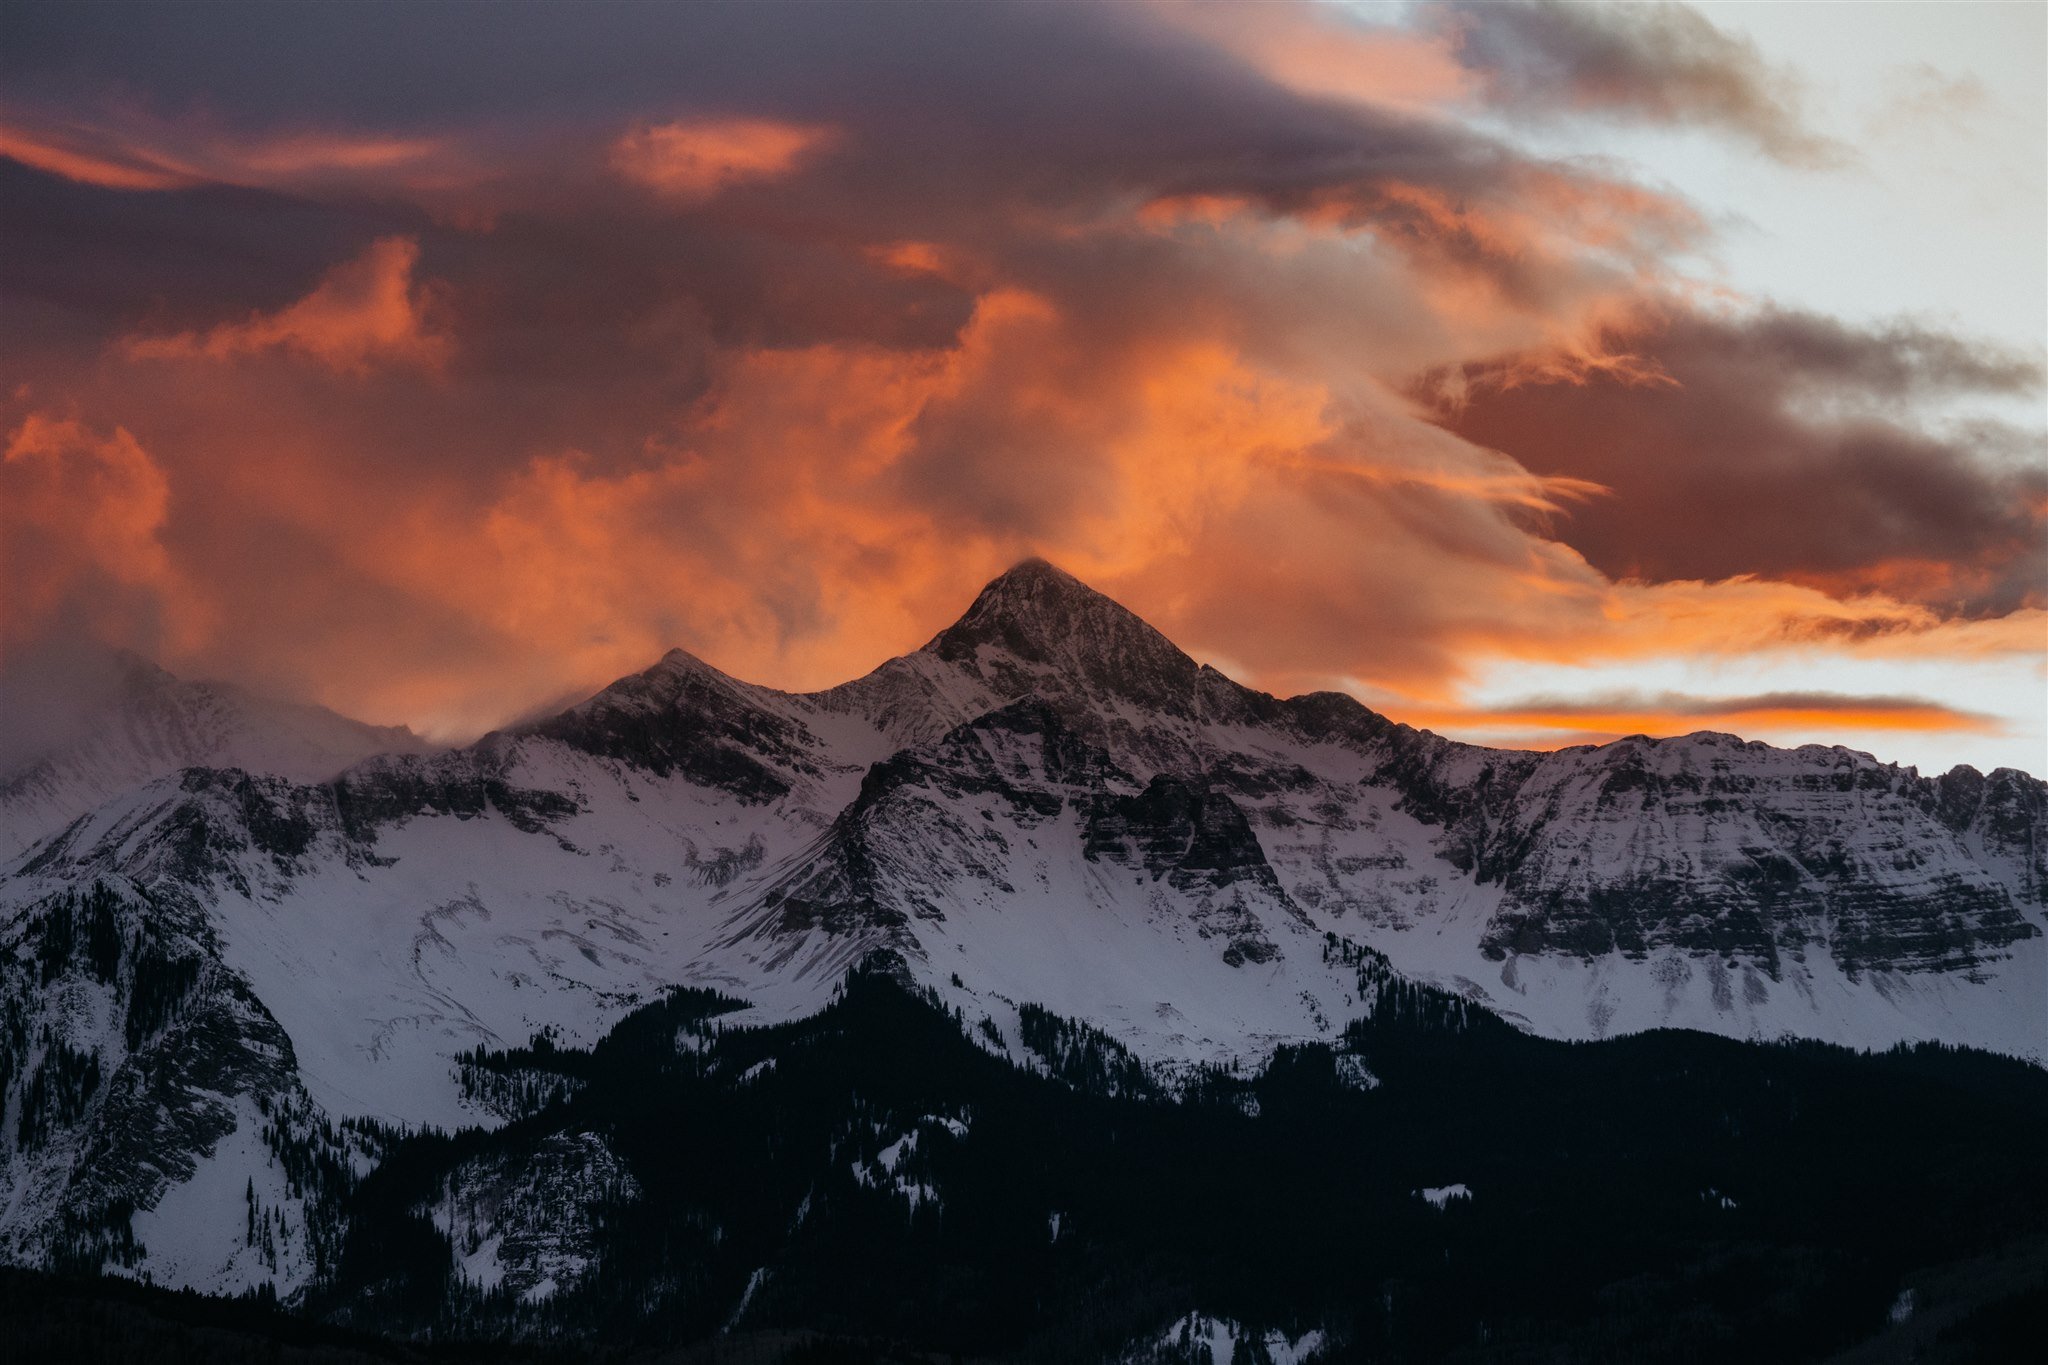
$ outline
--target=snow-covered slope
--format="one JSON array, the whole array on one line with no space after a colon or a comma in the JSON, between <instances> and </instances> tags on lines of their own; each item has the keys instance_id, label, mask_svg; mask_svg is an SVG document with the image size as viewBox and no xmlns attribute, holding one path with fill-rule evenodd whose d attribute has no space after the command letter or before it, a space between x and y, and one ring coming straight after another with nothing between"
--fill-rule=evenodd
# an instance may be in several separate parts
<instances>
[{"instance_id":1,"label":"snow-covered slope","mask_svg":"<svg viewBox=\"0 0 2048 1365\"><path fill-rule=\"evenodd\" d=\"M406 728L369 726L320 707L262 697L229 684L185 681L133 653L106 650L80 668L74 659L64 674L68 692L61 700L45 697L36 677L11 676L0 681L10 711L7 767L0 771L0 857L9 857L109 799L149 780L195 765L238 769L316 782L376 753L425 752L431 747Z\"/></svg>"},{"instance_id":2,"label":"snow-covered slope","mask_svg":"<svg viewBox=\"0 0 2048 1365\"><path fill-rule=\"evenodd\" d=\"M670 984L710 986L752 1001L754 1020L814 1012L864 953L888 947L973 1026L1014 1043L1027 1002L1097 1026L1158 1067L1260 1059L1282 1040L1331 1036L1362 1008L1343 939L1549 1035L1586 1038L1671 1024L1743 1037L1803 1036L1869 1046L1930 1037L2041 1059L2048 1048L2048 787L2017 771L1928 778L1840 748L1775 749L1713 734L1539 754L1481 750L1391 723L1342 695L1273 699L1199 666L1138 618L1052 567L1032 561L997 579L932 643L850 684L802 696L741 683L679 650L564 713L447 754L374 757L322 783L201 766L132 786L1 871L0 1230L16 1259L54 1255L35 1228L109 1178L120 1190L78 1213L80 1254L210 1286L242 1282L261 1247L254 1223L185 1216L192 1181L238 1183L287 1227L313 1151L335 1181L371 1154L375 1124L496 1124L503 1115L465 1090L461 1053L550 1036L584 1045ZM127 1025L141 997L148 1019L207 1019L208 1085L168 1089L152 1080L157 1035ZM76 926L48 928L60 907L93 899L118 924L118 952ZM189 966L166 988L136 956L150 934L171 935ZM323 1243L307 1228L290 1265L311 1264ZM40 1103L34 1144L18 1138L28 1104ZM282 1137L248 1115L296 1114Z\"/></svg>"}]
</instances>

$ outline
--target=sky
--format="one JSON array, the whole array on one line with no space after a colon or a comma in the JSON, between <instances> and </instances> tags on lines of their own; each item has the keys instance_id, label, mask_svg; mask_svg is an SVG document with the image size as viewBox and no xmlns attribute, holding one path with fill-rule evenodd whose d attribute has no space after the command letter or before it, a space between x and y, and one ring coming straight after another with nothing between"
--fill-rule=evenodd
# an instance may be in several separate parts
<instances>
[{"instance_id":1,"label":"sky","mask_svg":"<svg viewBox=\"0 0 2048 1365\"><path fill-rule=\"evenodd\" d=\"M138 650L185 676L217 677L451 741L588 691L680 645L739 677L789 689L828 686L922 644L1009 563L1042 554L1132 607L1196 656L1275 693L1341 688L1398 719L1479 741L1541 748L1713 728L1782 744L1839 743L1935 771L1963 762L2048 772L2048 94L2048 6L1384 3L590 4L99 4L0 11L0 668L89 638Z\"/></svg>"}]
</instances>

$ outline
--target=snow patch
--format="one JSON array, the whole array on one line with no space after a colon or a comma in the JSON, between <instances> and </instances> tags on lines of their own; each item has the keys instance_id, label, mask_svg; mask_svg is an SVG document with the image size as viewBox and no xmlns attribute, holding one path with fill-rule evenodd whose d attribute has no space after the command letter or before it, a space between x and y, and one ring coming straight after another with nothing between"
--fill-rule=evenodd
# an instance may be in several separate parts
<instances>
[{"instance_id":1,"label":"snow patch","mask_svg":"<svg viewBox=\"0 0 2048 1365\"><path fill-rule=\"evenodd\" d=\"M1123 1359L1132 1362L1156 1359L1161 1352L1172 1351L1176 1359L1195 1362L1199 1365L1232 1365L1242 1343L1274 1365L1306 1365L1325 1345L1325 1333L1315 1328L1291 1338L1280 1330L1254 1330L1230 1319L1194 1312L1183 1316L1157 1334L1126 1349Z\"/></svg>"},{"instance_id":2,"label":"snow patch","mask_svg":"<svg viewBox=\"0 0 2048 1365\"><path fill-rule=\"evenodd\" d=\"M260 1135L264 1119L248 1096L240 1096L235 1103L236 1127L198 1161L192 1179L170 1186L154 1208L135 1212L130 1226L146 1253L134 1271L161 1285L218 1294L238 1294L267 1282L285 1297L309 1280L314 1266L307 1242L304 1201L291 1193L285 1173Z\"/></svg>"},{"instance_id":3,"label":"snow patch","mask_svg":"<svg viewBox=\"0 0 2048 1365\"><path fill-rule=\"evenodd\" d=\"M1335 1071L1339 1083L1347 1088L1362 1091L1371 1091L1382 1085L1380 1079L1370 1071L1363 1059L1353 1054L1338 1054L1335 1060Z\"/></svg>"},{"instance_id":4,"label":"snow patch","mask_svg":"<svg viewBox=\"0 0 2048 1365\"><path fill-rule=\"evenodd\" d=\"M1461 1182L1441 1187L1430 1187L1417 1190L1415 1194L1439 1210L1445 1209L1452 1200L1470 1200L1473 1196L1471 1190Z\"/></svg>"},{"instance_id":5,"label":"snow patch","mask_svg":"<svg viewBox=\"0 0 2048 1365\"><path fill-rule=\"evenodd\" d=\"M759 1287L769 1276L768 1268L762 1267L752 1271L735 1308L720 1330L722 1335L731 1333L739 1324Z\"/></svg>"}]
</instances>

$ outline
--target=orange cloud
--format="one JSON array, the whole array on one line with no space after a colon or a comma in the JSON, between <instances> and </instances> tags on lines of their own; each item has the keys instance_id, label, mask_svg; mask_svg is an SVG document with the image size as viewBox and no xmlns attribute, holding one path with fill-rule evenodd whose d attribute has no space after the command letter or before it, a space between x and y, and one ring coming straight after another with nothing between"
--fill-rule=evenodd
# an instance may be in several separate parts
<instances>
[{"instance_id":1,"label":"orange cloud","mask_svg":"<svg viewBox=\"0 0 2048 1365\"><path fill-rule=\"evenodd\" d=\"M1162 229L1190 221L1218 227L1249 216L1282 216L1335 233L1368 230L1437 264L1484 271L1507 283L1551 270L1571 279L1570 264L1590 256L1637 270L1661 273L1657 253L1701 236L1705 226L1694 209L1671 195L1619 181L1595 179L1531 163L1498 166L1491 184L1463 191L1387 176L1335 179L1267 199L1233 190L1170 190L1151 197L1138 209L1138 221Z\"/></svg>"},{"instance_id":2,"label":"orange cloud","mask_svg":"<svg viewBox=\"0 0 2048 1365\"><path fill-rule=\"evenodd\" d=\"M1905 726L1928 717L1903 710L1669 718L1655 709L1483 717L1449 700L1472 670L1498 659L1550 662L1784 655L1932 658L2013 657L2040 650L2043 617L1963 622L1882 595L1839 599L1812 587L1760 580L1617 584L1531 526L1603 491L1583 481L1541 477L1424 421L1401 399L1367 380L1279 369L1186 318L1185 334L1126 337L1106 347L1069 305L1013 287L984 294L951 346L912 350L842 342L722 351L710 389L624 460L559 448L537 451L485 488L409 466L366 485L358 455L290 415L256 461L223 449L210 479L248 515L285 525L332 591L424 621L460 622L481 641L395 669L358 637L281 622L274 646L318 678L325 703L444 734L479 730L540 700L604 682L680 643L741 676L782 686L828 686L922 641L989 575L1028 551L1046 553L1123 599L1186 645L1255 662L1245 680L1283 692L1343 684L1398 691L1422 722L1583 732L1726 728ZM266 389L192 395L255 412Z\"/></svg>"},{"instance_id":3,"label":"orange cloud","mask_svg":"<svg viewBox=\"0 0 2048 1365\"><path fill-rule=\"evenodd\" d=\"M412 277L421 251L416 238L388 237L375 241L362 255L331 270L310 294L279 312L220 325L206 331L124 339L124 352L134 359L204 358L218 361L274 349L300 352L342 373L360 374L379 364L402 364L437 370L446 360L452 343L432 322L436 302L431 287L416 285Z\"/></svg>"},{"instance_id":4,"label":"orange cloud","mask_svg":"<svg viewBox=\"0 0 2048 1365\"><path fill-rule=\"evenodd\" d=\"M1834 571L1787 568L1783 576L1789 581L1818 590L1838 599L1873 593L1900 600L1923 603L1965 602L1990 598L2009 572L2006 565L1949 562L1926 556L1899 556ZM2035 506L2025 512L2037 526L2048 526L2048 511ZM2048 585L2042 585L2036 593L2048 593Z\"/></svg>"},{"instance_id":5,"label":"orange cloud","mask_svg":"<svg viewBox=\"0 0 2048 1365\"><path fill-rule=\"evenodd\" d=\"M688 203L705 201L734 185L781 178L833 140L832 129L766 119L734 118L701 118L638 126L614 142L609 163L615 172L664 196Z\"/></svg>"},{"instance_id":6,"label":"orange cloud","mask_svg":"<svg viewBox=\"0 0 2048 1365\"><path fill-rule=\"evenodd\" d=\"M1153 9L1165 19L1246 62L1275 83L1297 93L1415 111L1431 111L1475 93L1479 80L1459 63L1448 35L1365 25L1332 6L1312 3L1216 4L1187 0L1153 0Z\"/></svg>"},{"instance_id":7,"label":"orange cloud","mask_svg":"<svg viewBox=\"0 0 2048 1365\"><path fill-rule=\"evenodd\" d=\"M11 649L57 622L86 622L102 632L138 639L170 652L189 648L204 632L209 614L197 601L192 586L173 565L161 540L170 509L170 485L163 471L125 428L101 437L78 422L34 412L10 434L0 468L0 561L5 563L7 610L0 622L0 639Z\"/></svg>"},{"instance_id":8,"label":"orange cloud","mask_svg":"<svg viewBox=\"0 0 2048 1365\"><path fill-rule=\"evenodd\" d=\"M881 487L906 442L905 425L950 380L946 356L829 346L755 350L734 358L684 434L651 446L632 468L607 467L581 451L538 455L505 476L479 501L474 489L444 482L415 485L374 515L350 515L365 493L325 451L238 472L244 504L282 523L362 596L405 603L408 612L460 623L474 637L459 650L400 669L362 667L354 646L331 636L289 649L318 678L323 700L360 714L405 718L430 734L473 734L539 701L601 684L682 644L741 674L783 685L825 685L873 666L876 640L908 640L957 586L958 555L974 556L971 547L942 536L919 512L894 506ZM998 557L985 549L971 572L993 571Z\"/></svg>"},{"instance_id":9,"label":"orange cloud","mask_svg":"<svg viewBox=\"0 0 2048 1365\"><path fill-rule=\"evenodd\" d=\"M2002 735L2007 727L1999 718L1920 698L1819 693L1773 693L1750 697L1702 698L1667 693L1655 695L1618 694L1580 698L1542 698L1482 707L1395 705L1388 713L1409 724L1462 733L1534 730L1514 747L1553 748L1638 734L1663 737L1715 728L1747 735L1846 731L1867 732L1895 731Z\"/></svg>"},{"instance_id":10,"label":"orange cloud","mask_svg":"<svg viewBox=\"0 0 2048 1365\"><path fill-rule=\"evenodd\" d=\"M41 120L26 109L0 121L0 156L77 182L119 190L160 191L209 184L282 187L375 175L446 175L451 148L444 139L419 136L405 137L337 131L291 130L253 135L234 133L200 121L168 122L127 109L109 121Z\"/></svg>"},{"instance_id":11,"label":"orange cloud","mask_svg":"<svg viewBox=\"0 0 2048 1365\"><path fill-rule=\"evenodd\" d=\"M188 170L168 166L156 158L138 155L126 149L80 147L46 134L0 123L0 156L76 182L120 190L162 190L183 187L197 182Z\"/></svg>"},{"instance_id":12,"label":"orange cloud","mask_svg":"<svg viewBox=\"0 0 2048 1365\"><path fill-rule=\"evenodd\" d=\"M2025 609L1994 618L1956 620L1914 603L1871 593L1844 599L1798 584L1744 577L1714 582L1612 583L1566 547L1548 541L1551 552L1532 557L1525 567L1501 574L1488 590L1500 594L1498 610L1444 614L1434 634L1444 643L1444 666L1433 672L1371 670L1356 676L1420 705L1449 701L1463 681L1494 662L1586 666L1678 660L1781 660L1825 669L1829 661L1937 661L2021 664L2048 656L2048 611ZM1788 729L1792 721L1781 714L1771 726Z\"/></svg>"},{"instance_id":13,"label":"orange cloud","mask_svg":"<svg viewBox=\"0 0 2048 1365\"><path fill-rule=\"evenodd\" d=\"M1731 656L1773 652L1850 653L1870 659L2039 657L2048 646L2048 611L2024 608L2000 617L1955 620L1919 604L1873 593L1838 599L1818 589L1790 583L1743 577L1719 582L1621 583L1610 589L1603 636L1581 642L1580 658L1716 653Z\"/></svg>"}]
</instances>

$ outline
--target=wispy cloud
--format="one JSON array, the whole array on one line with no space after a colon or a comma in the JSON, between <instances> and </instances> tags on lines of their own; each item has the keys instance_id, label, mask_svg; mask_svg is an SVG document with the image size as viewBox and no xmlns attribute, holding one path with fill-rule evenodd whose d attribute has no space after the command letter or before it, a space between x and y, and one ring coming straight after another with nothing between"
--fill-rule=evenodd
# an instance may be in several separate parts
<instances>
[{"instance_id":1,"label":"wispy cloud","mask_svg":"<svg viewBox=\"0 0 2048 1365\"><path fill-rule=\"evenodd\" d=\"M309 294L280 311L213 326L203 331L128 336L121 342L127 356L144 360L196 358L223 360L277 349L300 353L344 373L361 373L377 364L405 364L436 370L445 360L451 343L432 321L433 291L414 280L420 248L416 238L387 236L372 243L360 256L332 269Z\"/></svg>"},{"instance_id":2,"label":"wispy cloud","mask_svg":"<svg viewBox=\"0 0 2048 1365\"><path fill-rule=\"evenodd\" d=\"M1749 42L1721 30L1694 9L1672 3L1586 4L1552 0L1447 0L1432 7L1438 32L1445 36L1459 61L1479 76L1487 102L1519 116L1591 116L1705 127L1739 136L1778 161L1805 167L1830 166L1854 159L1850 147L1811 129L1802 112L1802 82L1789 71L1773 68Z\"/></svg>"},{"instance_id":3,"label":"wispy cloud","mask_svg":"<svg viewBox=\"0 0 2048 1365\"><path fill-rule=\"evenodd\" d=\"M2005 732L2005 723L1997 716L1965 710L1926 698L1822 692L1784 692L1718 697L1673 693L1612 692L1585 696L1535 696L1475 707L1401 707L1398 714L1413 724L1471 731L1526 731L1548 736L1548 748L1586 741L1588 735L1612 738L1637 734L1664 737L1715 728L1750 735L1831 729L1856 732L1911 731L1958 732L1995 735Z\"/></svg>"},{"instance_id":4,"label":"wispy cloud","mask_svg":"<svg viewBox=\"0 0 2048 1365\"><path fill-rule=\"evenodd\" d=\"M782 177L834 140L832 130L766 119L730 118L701 118L638 126L620 137L611 148L610 166L621 175L663 195L688 202L703 202L730 186Z\"/></svg>"},{"instance_id":5,"label":"wispy cloud","mask_svg":"<svg viewBox=\"0 0 2048 1365\"><path fill-rule=\"evenodd\" d=\"M203 121L166 122L128 107L76 119L34 108L0 109L0 156L73 181L117 190L160 191L210 184L282 187L336 181L387 180L417 173L444 159L449 149L443 138L337 131L281 131L250 135L229 132Z\"/></svg>"}]
</instances>

